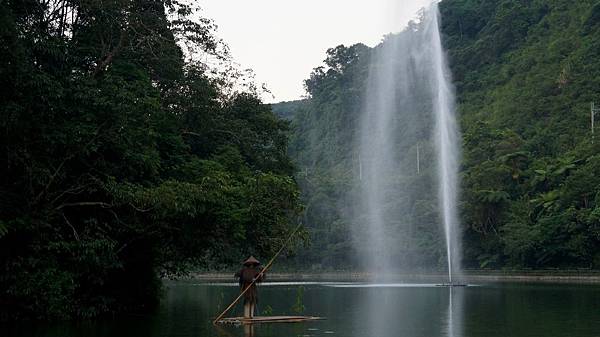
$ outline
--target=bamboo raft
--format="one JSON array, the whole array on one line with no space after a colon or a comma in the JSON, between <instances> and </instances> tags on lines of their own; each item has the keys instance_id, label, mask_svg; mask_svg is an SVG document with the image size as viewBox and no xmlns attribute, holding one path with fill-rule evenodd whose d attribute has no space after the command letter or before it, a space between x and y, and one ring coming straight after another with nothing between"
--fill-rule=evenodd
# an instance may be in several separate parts
<instances>
[{"instance_id":1,"label":"bamboo raft","mask_svg":"<svg viewBox=\"0 0 600 337\"><path fill-rule=\"evenodd\" d=\"M217 323L221 324L244 325L256 324L269 323L296 323L320 320L324 319L320 317L308 316L256 316L258 317L251 318L237 317L223 318L218 320Z\"/></svg>"}]
</instances>

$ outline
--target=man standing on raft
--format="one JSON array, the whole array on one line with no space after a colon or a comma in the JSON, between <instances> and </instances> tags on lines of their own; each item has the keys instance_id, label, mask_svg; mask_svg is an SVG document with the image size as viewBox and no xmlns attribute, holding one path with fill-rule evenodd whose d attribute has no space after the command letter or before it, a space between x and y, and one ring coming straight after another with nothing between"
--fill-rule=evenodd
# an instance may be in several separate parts
<instances>
[{"instance_id":1,"label":"man standing on raft","mask_svg":"<svg viewBox=\"0 0 600 337\"><path fill-rule=\"evenodd\" d=\"M253 318L256 305L258 301L257 284L265 279L265 275L264 273L257 279L263 268L258 260L251 255L243 264L243 268L235 274L235 277L239 278L239 284L242 291L251 284L253 284L244 295L244 318ZM256 282L252 283L256 278Z\"/></svg>"}]
</instances>

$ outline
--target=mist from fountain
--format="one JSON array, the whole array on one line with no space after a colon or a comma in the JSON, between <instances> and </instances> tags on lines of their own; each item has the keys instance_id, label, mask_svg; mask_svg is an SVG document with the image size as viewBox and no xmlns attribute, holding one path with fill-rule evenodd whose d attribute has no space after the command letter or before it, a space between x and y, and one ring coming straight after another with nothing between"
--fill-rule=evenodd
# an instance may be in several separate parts
<instances>
[{"instance_id":1,"label":"mist from fountain","mask_svg":"<svg viewBox=\"0 0 600 337\"><path fill-rule=\"evenodd\" d=\"M421 12L420 19L412 23L401 33L388 36L372 53L356 150L358 154L360 173L357 177L359 187L356 196L355 236L357 249L365 268L378 275L428 266L435 269L443 256L448 272L448 281L452 284L459 269L458 219L457 215L459 138L455 117L455 98L440 32L440 18L437 1Z\"/></svg>"}]
</instances>

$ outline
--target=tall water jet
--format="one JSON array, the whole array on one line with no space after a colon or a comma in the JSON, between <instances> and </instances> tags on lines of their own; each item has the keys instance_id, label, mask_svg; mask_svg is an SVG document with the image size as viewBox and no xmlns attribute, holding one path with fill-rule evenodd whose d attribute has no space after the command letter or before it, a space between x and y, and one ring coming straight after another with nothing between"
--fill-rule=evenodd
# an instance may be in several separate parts
<instances>
[{"instance_id":1,"label":"tall water jet","mask_svg":"<svg viewBox=\"0 0 600 337\"><path fill-rule=\"evenodd\" d=\"M439 24L439 11L436 3L432 6L433 18L428 22L434 55L434 69L436 81L436 86L432 87L433 91L432 95L435 97L434 108L436 119L436 131L438 159L439 193L447 252L447 256L449 283L453 284L453 269L458 268L457 245L458 247L457 232L458 162L459 151L457 126L454 115L455 99L451 84L449 72L442 45Z\"/></svg>"},{"instance_id":2,"label":"tall water jet","mask_svg":"<svg viewBox=\"0 0 600 337\"><path fill-rule=\"evenodd\" d=\"M354 221L357 248L364 264L369 270L378 274L437 267L443 257L448 270L448 281L452 283L455 272L459 267L457 230L458 160L458 133L454 113L454 96L447 64L441 40L438 7L436 2L421 12L419 20L410 23L402 33L387 36L372 52L356 149L360 158Z\"/></svg>"}]
</instances>

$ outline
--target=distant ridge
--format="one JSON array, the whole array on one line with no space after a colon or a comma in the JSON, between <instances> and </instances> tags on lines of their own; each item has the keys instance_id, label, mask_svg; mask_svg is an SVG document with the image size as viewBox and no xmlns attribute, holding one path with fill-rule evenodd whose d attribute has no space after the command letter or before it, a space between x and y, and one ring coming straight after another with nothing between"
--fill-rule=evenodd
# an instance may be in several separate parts
<instances>
[{"instance_id":1,"label":"distant ridge","mask_svg":"<svg viewBox=\"0 0 600 337\"><path fill-rule=\"evenodd\" d=\"M271 104L273 113L282 119L291 120L294 118L294 114L300 109L303 104L306 104L307 99L299 99L301 100L285 101Z\"/></svg>"}]
</instances>

